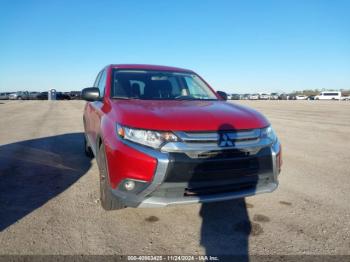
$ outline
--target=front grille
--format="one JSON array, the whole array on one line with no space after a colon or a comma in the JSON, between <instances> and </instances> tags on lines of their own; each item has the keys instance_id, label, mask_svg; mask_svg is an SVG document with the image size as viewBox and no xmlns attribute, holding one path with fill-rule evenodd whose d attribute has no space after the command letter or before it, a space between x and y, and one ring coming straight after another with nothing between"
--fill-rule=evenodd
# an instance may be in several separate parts
<instances>
[{"instance_id":1,"label":"front grille","mask_svg":"<svg viewBox=\"0 0 350 262\"><path fill-rule=\"evenodd\" d=\"M180 142L169 143L164 146L162 150L169 153L169 165L163 182L169 187L185 184L186 188L182 193L183 196L197 196L223 193L255 188L260 175L272 172L272 164L271 145L269 140L260 137L261 129L251 129L253 130L234 131L236 130L201 133L183 132L176 132L176 135L180 138Z\"/></svg>"},{"instance_id":2,"label":"front grille","mask_svg":"<svg viewBox=\"0 0 350 262\"><path fill-rule=\"evenodd\" d=\"M229 140L233 142L241 142L258 139L260 136L261 130L259 129L252 129L248 130L219 130L216 132L175 132L177 136L181 138L181 140L187 143L213 142L220 142L221 139Z\"/></svg>"},{"instance_id":3,"label":"front grille","mask_svg":"<svg viewBox=\"0 0 350 262\"><path fill-rule=\"evenodd\" d=\"M259 163L255 157L250 157L246 158L237 158L234 160L230 159L216 160L208 160L198 164L194 166L192 180L194 181L207 180L224 179L228 177L241 176L247 176L251 175L256 174L259 168Z\"/></svg>"},{"instance_id":4,"label":"front grille","mask_svg":"<svg viewBox=\"0 0 350 262\"><path fill-rule=\"evenodd\" d=\"M208 152L200 153L196 156L199 158L203 158L220 159L224 159L236 157L245 157L250 155L250 153L245 151L235 149L232 149L228 150L220 150L222 151L216 150L210 151Z\"/></svg>"},{"instance_id":5,"label":"front grille","mask_svg":"<svg viewBox=\"0 0 350 262\"><path fill-rule=\"evenodd\" d=\"M189 157L183 153L170 153L170 161L165 179L165 182L197 182L230 181L244 177L248 177L255 176L263 172L272 170L272 162L269 148L265 148L260 150L258 154L254 155L244 154L241 152L234 151L228 152L221 151L215 157L203 159L199 158L195 159Z\"/></svg>"},{"instance_id":6,"label":"front grille","mask_svg":"<svg viewBox=\"0 0 350 262\"><path fill-rule=\"evenodd\" d=\"M185 153L192 158L203 158L210 157L213 155L224 150L232 153L234 149L248 151L253 154L257 153L263 147L271 146L271 142L268 138L261 137L261 129L252 129L250 130L238 130L210 132L204 133L182 132L173 132L179 137L179 141L166 143L161 149L163 152L176 153ZM237 151L234 153L243 153L238 151Z\"/></svg>"}]
</instances>

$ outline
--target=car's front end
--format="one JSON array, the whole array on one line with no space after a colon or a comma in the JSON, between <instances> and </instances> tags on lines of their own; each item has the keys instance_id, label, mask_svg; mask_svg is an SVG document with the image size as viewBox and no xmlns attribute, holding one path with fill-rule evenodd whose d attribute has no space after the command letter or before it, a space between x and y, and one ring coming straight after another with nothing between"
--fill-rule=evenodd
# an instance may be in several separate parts
<instances>
[{"instance_id":1,"label":"car's front end","mask_svg":"<svg viewBox=\"0 0 350 262\"><path fill-rule=\"evenodd\" d=\"M262 94L258 97L262 100L269 100L270 98L271 97L267 94Z\"/></svg>"},{"instance_id":2,"label":"car's front end","mask_svg":"<svg viewBox=\"0 0 350 262\"><path fill-rule=\"evenodd\" d=\"M111 181L113 194L127 206L136 207L159 207L178 204L218 201L244 197L262 193L271 192L277 188L281 164L281 147L277 137L271 127L246 130L237 130L210 132L168 132L134 129L118 125L116 132L116 140L108 145L106 150Z\"/></svg>"},{"instance_id":3,"label":"car's front end","mask_svg":"<svg viewBox=\"0 0 350 262\"><path fill-rule=\"evenodd\" d=\"M258 94L254 94L249 96L249 100L258 100L259 99L259 95Z\"/></svg>"},{"instance_id":4,"label":"car's front end","mask_svg":"<svg viewBox=\"0 0 350 262\"><path fill-rule=\"evenodd\" d=\"M270 100L278 100L279 98L279 94L277 93L271 93L270 98Z\"/></svg>"},{"instance_id":5,"label":"car's front end","mask_svg":"<svg viewBox=\"0 0 350 262\"><path fill-rule=\"evenodd\" d=\"M16 100L18 98L18 94L16 93L12 93L10 94L9 95L9 100Z\"/></svg>"},{"instance_id":6,"label":"car's front end","mask_svg":"<svg viewBox=\"0 0 350 262\"><path fill-rule=\"evenodd\" d=\"M306 96L302 95L298 95L297 97L296 95L296 100L305 100L308 98Z\"/></svg>"}]
</instances>

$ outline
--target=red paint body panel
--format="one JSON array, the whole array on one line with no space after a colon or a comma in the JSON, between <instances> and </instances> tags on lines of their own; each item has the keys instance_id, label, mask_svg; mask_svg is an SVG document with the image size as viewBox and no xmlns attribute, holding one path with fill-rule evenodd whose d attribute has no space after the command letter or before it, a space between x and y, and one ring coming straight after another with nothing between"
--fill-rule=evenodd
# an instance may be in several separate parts
<instances>
[{"instance_id":1,"label":"red paint body panel","mask_svg":"<svg viewBox=\"0 0 350 262\"><path fill-rule=\"evenodd\" d=\"M114 146L110 148L110 143L105 147L109 172L110 184L112 188L116 188L119 183L124 179L129 178L137 180L141 180L151 182L157 165L157 160L134 149L124 144L120 141L115 141Z\"/></svg>"},{"instance_id":2,"label":"red paint body panel","mask_svg":"<svg viewBox=\"0 0 350 262\"><path fill-rule=\"evenodd\" d=\"M114 113L113 118L120 124L132 127L156 130L173 131L214 131L226 129L245 129L260 128L268 126L269 122L259 113L246 107L235 105L222 101L183 101L149 100L115 100L111 99L110 104Z\"/></svg>"}]
</instances>

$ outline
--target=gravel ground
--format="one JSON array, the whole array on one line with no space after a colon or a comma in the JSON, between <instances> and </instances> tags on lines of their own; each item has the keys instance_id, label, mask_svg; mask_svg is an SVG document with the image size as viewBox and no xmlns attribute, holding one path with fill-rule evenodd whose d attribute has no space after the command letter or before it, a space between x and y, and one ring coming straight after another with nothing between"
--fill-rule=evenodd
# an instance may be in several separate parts
<instances>
[{"instance_id":1,"label":"gravel ground","mask_svg":"<svg viewBox=\"0 0 350 262\"><path fill-rule=\"evenodd\" d=\"M256 108L267 116L277 132L283 145L284 164L280 178L280 188L275 192L239 200L211 204L179 206L160 209L133 209L105 212L100 206L98 177L96 161L86 158L83 153L82 112L84 101L0 101L0 254L221 254L350 254L350 106L350 102L296 101L242 101L236 102Z\"/></svg>"}]
</instances>

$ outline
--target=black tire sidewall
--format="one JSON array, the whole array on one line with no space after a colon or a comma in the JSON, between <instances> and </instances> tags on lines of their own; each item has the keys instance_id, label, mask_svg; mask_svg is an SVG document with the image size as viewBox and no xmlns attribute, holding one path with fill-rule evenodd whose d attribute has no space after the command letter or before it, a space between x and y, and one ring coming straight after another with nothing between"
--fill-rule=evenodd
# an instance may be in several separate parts
<instances>
[{"instance_id":1,"label":"black tire sidewall","mask_svg":"<svg viewBox=\"0 0 350 262\"><path fill-rule=\"evenodd\" d=\"M100 190L100 198L102 206L105 208L105 204L107 200L106 198L106 194L108 189L107 179L108 181L107 175L106 164L104 147L102 143L101 145L98 152L98 164L99 170Z\"/></svg>"},{"instance_id":2,"label":"black tire sidewall","mask_svg":"<svg viewBox=\"0 0 350 262\"><path fill-rule=\"evenodd\" d=\"M84 135L84 149L85 155L89 157L89 158L93 158L94 156L94 155L91 148L88 143L88 141L86 137L86 135Z\"/></svg>"}]
</instances>

